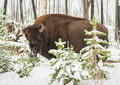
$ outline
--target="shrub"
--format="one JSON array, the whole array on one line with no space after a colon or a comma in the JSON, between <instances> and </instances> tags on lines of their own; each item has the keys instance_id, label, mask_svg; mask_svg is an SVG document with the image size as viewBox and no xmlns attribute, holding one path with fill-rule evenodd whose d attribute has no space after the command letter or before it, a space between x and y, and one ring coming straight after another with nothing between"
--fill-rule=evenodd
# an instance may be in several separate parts
<instances>
[{"instance_id":1,"label":"shrub","mask_svg":"<svg viewBox=\"0 0 120 85\"><path fill-rule=\"evenodd\" d=\"M58 48L57 50L53 49L52 49L48 52L52 54L55 56L56 56L57 59L52 59L51 62L52 69L53 73L49 76L51 76L51 80L50 84L51 84L57 81L58 82L63 84L64 85L65 85L71 82L72 84L73 85L79 85L79 84L82 79L86 79L88 77L87 73L86 75L82 75L88 72L83 70L82 69L81 64L79 56L79 54L78 54L73 51L73 47L69 47L69 44L67 48L64 48L65 42L62 42L62 41L60 38L57 43L56 41L55 43Z\"/></svg>"}]
</instances>

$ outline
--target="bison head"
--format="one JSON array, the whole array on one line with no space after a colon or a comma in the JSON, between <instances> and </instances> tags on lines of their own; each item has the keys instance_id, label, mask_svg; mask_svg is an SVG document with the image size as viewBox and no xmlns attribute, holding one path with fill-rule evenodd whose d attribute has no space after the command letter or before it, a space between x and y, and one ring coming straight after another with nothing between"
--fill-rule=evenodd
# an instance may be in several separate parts
<instances>
[{"instance_id":1,"label":"bison head","mask_svg":"<svg viewBox=\"0 0 120 85\"><path fill-rule=\"evenodd\" d=\"M36 53L41 53L43 45L45 42L45 37L46 31L43 25L44 24L36 24L38 25L35 24L30 26L29 26L24 29L23 30L23 34L24 32L25 36L29 42L29 46L31 51L30 56L32 57L34 57L38 54Z\"/></svg>"}]
</instances>

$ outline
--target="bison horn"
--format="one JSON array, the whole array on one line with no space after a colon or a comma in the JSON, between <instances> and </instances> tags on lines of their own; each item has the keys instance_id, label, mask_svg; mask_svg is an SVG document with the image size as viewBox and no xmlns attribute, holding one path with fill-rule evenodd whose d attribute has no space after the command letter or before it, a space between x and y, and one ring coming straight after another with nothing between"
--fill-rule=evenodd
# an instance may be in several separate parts
<instances>
[{"instance_id":1,"label":"bison horn","mask_svg":"<svg viewBox=\"0 0 120 85\"><path fill-rule=\"evenodd\" d=\"M45 28L43 24L41 24L41 29L40 27L39 32L43 32L43 31Z\"/></svg>"}]
</instances>

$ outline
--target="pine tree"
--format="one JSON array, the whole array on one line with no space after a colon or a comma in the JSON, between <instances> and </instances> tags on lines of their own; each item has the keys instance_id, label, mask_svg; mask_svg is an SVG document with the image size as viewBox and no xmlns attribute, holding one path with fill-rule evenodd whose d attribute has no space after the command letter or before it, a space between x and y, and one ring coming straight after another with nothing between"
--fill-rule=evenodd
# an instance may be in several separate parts
<instances>
[{"instance_id":1,"label":"pine tree","mask_svg":"<svg viewBox=\"0 0 120 85\"><path fill-rule=\"evenodd\" d=\"M92 38L89 38L83 39L87 42L85 43L89 46L87 46L80 51L81 56L83 60L82 68L85 70L86 69L89 73L91 75L91 79L92 78L96 80L106 78L107 80L107 74L108 72L103 70L104 67L103 67L99 65L100 63L103 64L102 60L103 61L105 59L110 57L110 52L101 45L100 43L104 44L108 44L109 43L105 40L103 40L99 38L98 38L97 34L98 35L106 36L106 34L97 30L96 31L97 20L96 22L95 18L92 19L94 20L89 23L92 25L93 30L89 32L90 31L85 30L85 34L89 36L92 36Z\"/></svg>"}]
</instances>

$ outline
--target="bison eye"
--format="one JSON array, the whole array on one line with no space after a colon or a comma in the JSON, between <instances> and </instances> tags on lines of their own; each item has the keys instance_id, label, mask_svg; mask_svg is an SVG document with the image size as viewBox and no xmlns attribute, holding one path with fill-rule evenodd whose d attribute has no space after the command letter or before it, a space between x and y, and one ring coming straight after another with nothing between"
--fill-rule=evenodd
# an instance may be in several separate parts
<instances>
[{"instance_id":1,"label":"bison eye","mask_svg":"<svg viewBox=\"0 0 120 85\"><path fill-rule=\"evenodd\" d=\"M29 44L32 48L35 44L35 42L34 41L30 41Z\"/></svg>"},{"instance_id":2,"label":"bison eye","mask_svg":"<svg viewBox=\"0 0 120 85\"><path fill-rule=\"evenodd\" d=\"M31 44L34 45L36 43L33 41L31 41Z\"/></svg>"}]
</instances>

